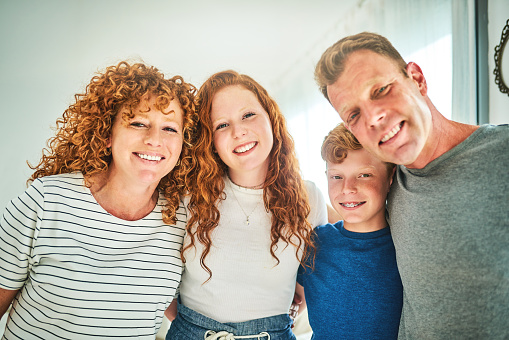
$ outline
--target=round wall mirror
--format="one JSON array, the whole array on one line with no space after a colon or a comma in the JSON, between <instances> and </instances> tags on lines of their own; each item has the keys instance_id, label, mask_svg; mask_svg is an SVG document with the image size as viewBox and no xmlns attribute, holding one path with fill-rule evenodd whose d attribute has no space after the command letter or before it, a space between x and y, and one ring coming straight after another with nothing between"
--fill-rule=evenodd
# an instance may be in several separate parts
<instances>
[{"instance_id":1,"label":"round wall mirror","mask_svg":"<svg viewBox=\"0 0 509 340\"><path fill-rule=\"evenodd\" d=\"M495 82L498 86L501 92L509 95L509 90L508 86L509 82L509 53L504 53L504 48L506 47L509 36L509 19L508 19L504 28L503 29L501 37L500 44L495 47L495 52L494 56L495 60L495 67L494 71L495 77Z\"/></svg>"}]
</instances>

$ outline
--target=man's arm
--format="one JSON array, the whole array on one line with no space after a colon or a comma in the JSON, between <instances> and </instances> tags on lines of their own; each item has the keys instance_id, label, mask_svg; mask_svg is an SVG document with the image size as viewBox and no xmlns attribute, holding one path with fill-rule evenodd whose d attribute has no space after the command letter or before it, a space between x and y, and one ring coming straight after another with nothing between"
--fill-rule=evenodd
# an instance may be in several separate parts
<instances>
[{"instance_id":1,"label":"man's arm","mask_svg":"<svg viewBox=\"0 0 509 340\"><path fill-rule=\"evenodd\" d=\"M18 290L9 290L1 288L0 289L0 318L3 316L8 309L11 303L18 292Z\"/></svg>"}]
</instances>

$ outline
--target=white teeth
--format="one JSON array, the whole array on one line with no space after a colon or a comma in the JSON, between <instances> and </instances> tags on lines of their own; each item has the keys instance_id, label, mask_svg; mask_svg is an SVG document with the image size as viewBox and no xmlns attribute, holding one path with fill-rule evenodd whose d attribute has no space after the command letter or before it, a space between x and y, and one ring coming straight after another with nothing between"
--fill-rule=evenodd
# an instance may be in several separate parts
<instances>
[{"instance_id":1,"label":"white teeth","mask_svg":"<svg viewBox=\"0 0 509 340\"><path fill-rule=\"evenodd\" d=\"M253 142L246 145L239 147L234 150L235 153L243 153L248 151L253 148L256 144L256 142Z\"/></svg>"},{"instance_id":2,"label":"white teeth","mask_svg":"<svg viewBox=\"0 0 509 340\"><path fill-rule=\"evenodd\" d=\"M142 154L136 154L141 158L146 160L155 161L159 161L163 158L159 156L154 156Z\"/></svg>"},{"instance_id":3,"label":"white teeth","mask_svg":"<svg viewBox=\"0 0 509 340\"><path fill-rule=\"evenodd\" d=\"M351 208L355 207L361 204L363 202L358 202L360 203L340 203L341 205L346 207Z\"/></svg>"},{"instance_id":4,"label":"white teeth","mask_svg":"<svg viewBox=\"0 0 509 340\"><path fill-rule=\"evenodd\" d=\"M387 141L392 138L396 134L400 131L401 127L401 124L395 126L389 133L382 138L381 142L383 143Z\"/></svg>"}]
</instances>

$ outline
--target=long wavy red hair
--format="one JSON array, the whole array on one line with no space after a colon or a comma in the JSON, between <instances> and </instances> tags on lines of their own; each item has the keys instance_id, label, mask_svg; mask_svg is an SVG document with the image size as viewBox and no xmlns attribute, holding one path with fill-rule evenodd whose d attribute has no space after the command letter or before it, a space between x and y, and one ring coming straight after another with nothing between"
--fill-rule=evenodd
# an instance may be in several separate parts
<instances>
[{"instance_id":1,"label":"long wavy red hair","mask_svg":"<svg viewBox=\"0 0 509 340\"><path fill-rule=\"evenodd\" d=\"M279 262L275 251L280 240L297 247L296 256L302 265L315 248L311 240L312 227L307 220L310 210L307 193L300 172L292 138L287 129L285 119L276 102L270 97L265 89L249 76L229 70L214 74L204 82L197 94L198 114L197 137L192 159L192 169L188 184L190 191L190 202L188 206L190 213L186 230L191 240L182 250L182 259L184 260L184 252L194 246L196 242L202 243L205 248L200 259L201 266L212 276L212 272L205 262L212 244L211 233L218 224L220 215L217 205L219 201L225 199L224 190L225 185L224 178L228 171L227 166L214 151L212 123L210 117L214 95L223 88L229 86L240 85L253 93L268 114L271 123L274 140L270 156L270 162L264 186L263 196L265 208L272 213L271 240L270 254ZM298 250L303 249L303 256L299 259Z\"/></svg>"},{"instance_id":2,"label":"long wavy red hair","mask_svg":"<svg viewBox=\"0 0 509 340\"><path fill-rule=\"evenodd\" d=\"M180 157L174 169L159 182L158 189L166 198L168 202L163 212L164 223L175 223L179 202L186 189L185 184L186 178L191 167L190 154L195 125L197 120L195 96L196 88L183 80L179 75L167 80L157 68L140 63L130 64L124 60L115 66L110 66L102 73L97 74L86 87L85 93L74 95L75 102L68 107L56 123L56 135L48 140L39 163L34 166L27 164L35 171L29 179L28 183L39 177L80 171L84 175L86 184L90 186L90 176L107 170L111 160L111 153L107 147L113 124L119 112L124 120L134 116L133 111L146 96L156 96L155 107L163 113L173 99L178 100L182 108L184 125L183 129L184 143Z\"/></svg>"}]
</instances>

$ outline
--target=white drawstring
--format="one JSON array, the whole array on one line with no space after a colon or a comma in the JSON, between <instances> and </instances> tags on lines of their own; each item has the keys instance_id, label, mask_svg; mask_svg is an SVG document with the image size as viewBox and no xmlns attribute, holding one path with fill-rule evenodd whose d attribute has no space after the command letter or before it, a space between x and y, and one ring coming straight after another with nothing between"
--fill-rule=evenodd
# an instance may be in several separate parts
<instances>
[{"instance_id":1,"label":"white drawstring","mask_svg":"<svg viewBox=\"0 0 509 340\"><path fill-rule=\"evenodd\" d=\"M231 333L224 331L217 332L210 330L209 330L205 333L204 338L204 340L228 340L245 339L256 338L259 340L263 337L267 337L267 340L270 340L270 335L266 332L262 332L257 335L237 336Z\"/></svg>"}]
</instances>

